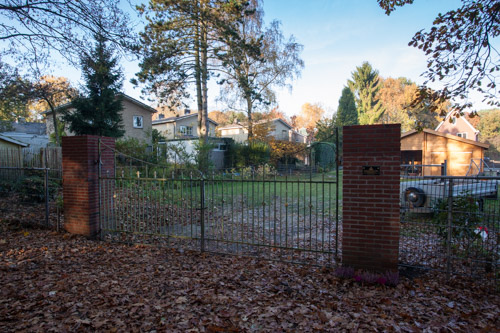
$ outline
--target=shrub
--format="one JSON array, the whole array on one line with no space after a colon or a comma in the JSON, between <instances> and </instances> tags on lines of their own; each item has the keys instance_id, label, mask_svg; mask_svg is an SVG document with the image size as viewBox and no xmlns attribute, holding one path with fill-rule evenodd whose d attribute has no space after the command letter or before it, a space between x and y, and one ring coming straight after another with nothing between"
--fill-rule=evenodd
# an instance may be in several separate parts
<instances>
[{"instance_id":1,"label":"shrub","mask_svg":"<svg viewBox=\"0 0 500 333\"><path fill-rule=\"evenodd\" d=\"M45 189L44 178L37 176L30 176L25 178L24 178L18 183L16 187L17 191L21 196L22 200L26 201L43 202L45 199Z\"/></svg>"},{"instance_id":2,"label":"shrub","mask_svg":"<svg viewBox=\"0 0 500 333\"><path fill-rule=\"evenodd\" d=\"M342 279L352 279L357 282L365 284L376 284L392 286L396 286L399 282L399 271L388 271L382 274L377 273L368 271L355 271L352 267L343 267L345 266L336 268L334 274L338 277Z\"/></svg>"},{"instance_id":3,"label":"shrub","mask_svg":"<svg viewBox=\"0 0 500 333\"><path fill-rule=\"evenodd\" d=\"M253 141L247 145L235 143L228 144L228 149L225 158L226 162L225 165L234 168L241 168L251 166L257 166L265 164L269 162L270 154L270 148L268 144L264 142L257 142Z\"/></svg>"},{"instance_id":4,"label":"shrub","mask_svg":"<svg viewBox=\"0 0 500 333\"><path fill-rule=\"evenodd\" d=\"M0 180L0 197L4 197L8 195L13 190L15 185L12 181L4 180Z\"/></svg>"},{"instance_id":5,"label":"shrub","mask_svg":"<svg viewBox=\"0 0 500 333\"><path fill-rule=\"evenodd\" d=\"M480 237L477 233L476 230L482 221L482 217L479 213L479 207L474 198L465 194L465 195L453 197L452 212L451 243L458 243L457 245L462 244L466 251L472 243ZM448 224L448 199L439 199L436 203L434 207L435 214L433 218L433 221L436 227L436 232L445 244L447 244L449 227Z\"/></svg>"},{"instance_id":6,"label":"shrub","mask_svg":"<svg viewBox=\"0 0 500 333\"><path fill-rule=\"evenodd\" d=\"M351 267L347 267L341 266L343 267L338 267L336 268L334 273L336 277L347 279L353 278L355 272L353 268Z\"/></svg>"}]
</instances>

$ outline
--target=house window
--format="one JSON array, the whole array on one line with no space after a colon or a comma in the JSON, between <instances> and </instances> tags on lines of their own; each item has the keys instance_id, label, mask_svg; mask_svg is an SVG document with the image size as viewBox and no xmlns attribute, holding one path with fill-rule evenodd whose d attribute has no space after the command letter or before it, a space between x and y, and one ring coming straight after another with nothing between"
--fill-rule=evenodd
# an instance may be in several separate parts
<instances>
[{"instance_id":1,"label":"house window","mask_svg":"<svg viewBox=\"0 0 500 333\"><path fill-rule=\"evenodd\" d=\"M459 133L456 135L462 138L467 139L467 133L465 132L461 133Z\"/></svg>"},{"instance_id":2,"label":"house window","mask_svg":"<svg viewBox=\"0 0 500 333\"><path fill-rule=\"evenodd\" d=\"M180 126L179 129L179 131L182 135L187 136L192 136L193 134L193 127L191 126Z\"/></svg>"},{"instance_id":3,"label":"house window","mask_svg":"<svg viewBox=\"0 0 500 333\"><path fill-rule=\"evenodd\" d=\"M219 151L226 151L227 149L227 145L224 143L218 143L216 148L214 148L214 150Z\"/></svg>"},{"instance_id":4,"label":"house window","mask_svg":"<svg viewBox=\"0 0 500 333\"><path fill-rule=\"evenodd\" d=\"M282 140L287 140L289 139L288 135L288 131L286 130L282 130Z\"/></svg>"},{"instance_id":5,"label":"house window","mask_svg":"<svg viewBox=\"0 0 500 333\"><path fill-rule=\"evenodd\" d=\"M136 128L143 128L143 117L141 116L133 116L133 127Z\"/></svg>"},{"instance_id":6,"label":"house window","mask_svg":"<svg viewBox=\"0 0 500 333\"><path fill-rule=\"evenodd\" d=\"M452 117L452 124L455 125L457 120L456 117Z\"/></svg>"}]
</instances>

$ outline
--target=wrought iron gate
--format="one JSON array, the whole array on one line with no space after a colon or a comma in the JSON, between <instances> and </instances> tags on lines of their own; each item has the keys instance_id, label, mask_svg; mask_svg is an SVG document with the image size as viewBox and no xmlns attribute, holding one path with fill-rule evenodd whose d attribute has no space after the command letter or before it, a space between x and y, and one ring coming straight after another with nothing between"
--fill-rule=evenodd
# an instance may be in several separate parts
<instances>
[{"instance_id":1,"label":"wrought iron gate","mask_svg":"<svg viewBox=\"0 0 500 333\"><path fill-rule=\"evenodd\" d=\"M333 169L323 168L319 171L313 165L305 168L306 173L295 170L282 174L266 166L221 172L204 175L195 170L189 171L149 163L128 157L127 163L117 163L114 175L100 174L100 214L101 234L104 239L137 243L145 243L177 248L181 250L196 250L231 254L236 253L286 261L325 265L334 263L334 259L340 255L341 245L339 238L341 225L339 221L339 171L335 164ZM117 162L124 157L117 152Z\"/></svg>"}]
</instances>

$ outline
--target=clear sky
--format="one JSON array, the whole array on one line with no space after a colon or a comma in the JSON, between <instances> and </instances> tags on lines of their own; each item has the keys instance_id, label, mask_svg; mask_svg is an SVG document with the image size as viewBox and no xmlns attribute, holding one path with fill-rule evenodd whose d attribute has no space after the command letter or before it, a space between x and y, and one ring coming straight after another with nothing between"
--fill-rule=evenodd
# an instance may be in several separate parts
<instances>
[{"instance_id":1,"label":"clear sky","mask_svg":"<svg viewBox=\"0 0 500 333\"><path fill-rule=\"evenodd\" d=\"M305 47L301 57L306 62L301 77L293 82L293 89L290 94L288 90L278 91L278 105L288 115L298 114L303 103L320 103L331 114L337 107L342 89L356 67L367 61L377 70L382 77L406 77L417 83L422 83L424 79L419 76L426 69L426 58L422 51L407 45L417 30L431 27L433 19L440 13L460 7L461 0L415 0L414 4L399 8L388 17L379 6L376 0L264 0L265 23L275 19L281 21L285 36L294 35L297 41ZM128 82L138 70L137 63L123 61L122 66L125 76L124 89L126 93L136 98L140 98L140 92ZM74 84L78 84L81 76L79 69L62 66L53 70L53 74L68 77ZM209 91L209 111L224 108L215 102L218 92L217 85L211 85ZM487 105L476 102L474 106L478 109L487 108ZM190 104L194 110L196 104L194 97Z\"/></svg>"},{"instance_id":2,"label":"clear sky","mask_svg":"<svg viewBox=\"0 0 500 333\"><path fill-rule=\"evenodd\" d=\"M277 19L281 21L283 30L286 35L293 34L304 47L302 57L306 63L301 77L294 82L292 94L283 90L279 95L280 108L290 114L298 113L302 104L307 102L314 103L318 102L331 111L336 110L342 89L356 67L367 61L376 69L382 77L406 77L417 83L423 83L424 79L420 75L426 68L426 57L422 51L407 45L417 31L431 27L434 19L439 12L444 13L451 9L460 8L461 2L457 0L415 0L414 4L400 7L388 17L375 0L267 0L264 5L266 21ZM487 108L486 104L474 103L477 108Z\"/></svg>"}]
</instances>

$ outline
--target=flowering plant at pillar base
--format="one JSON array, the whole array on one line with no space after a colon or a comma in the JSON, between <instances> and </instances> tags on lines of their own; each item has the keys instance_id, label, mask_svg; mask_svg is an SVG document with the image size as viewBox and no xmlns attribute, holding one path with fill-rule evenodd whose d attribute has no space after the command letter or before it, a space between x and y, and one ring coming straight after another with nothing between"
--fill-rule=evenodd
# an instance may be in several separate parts
<instances>
[{"instance_id":1,"label":"flowering plant at pillar base","mask_svg":"<svg viewBox=\"0 0 500 333\"><path fill-rule=\"evenodd\" d=\"M357 282L364 284L375 284L391 286L396 286L399 282L399 272L395 271L388 271L383 274L366 271L356 271L351 267L337 267L334 273L338 278L345 279L351 279Z\"/></svg>"}]
</instances>

